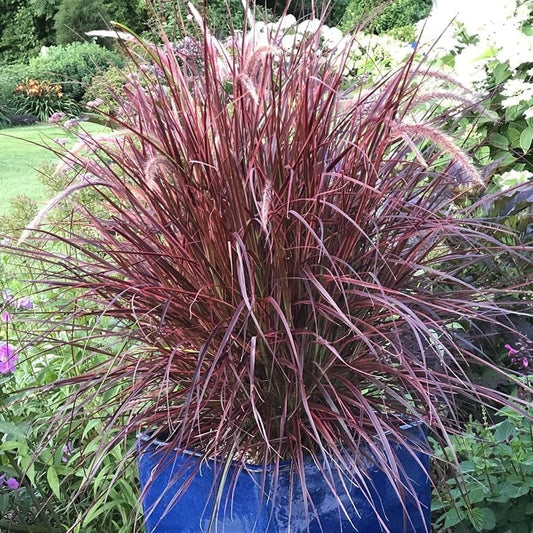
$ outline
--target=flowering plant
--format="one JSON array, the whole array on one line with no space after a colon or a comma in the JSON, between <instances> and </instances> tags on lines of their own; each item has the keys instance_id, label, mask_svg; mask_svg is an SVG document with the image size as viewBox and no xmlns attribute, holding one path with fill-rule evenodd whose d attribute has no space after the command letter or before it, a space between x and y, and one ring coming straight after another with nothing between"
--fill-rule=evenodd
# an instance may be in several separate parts
<instances>
[{"instance_id":1,"label":"flowering plant","mask_svg":"<svg viewBox=\"0 0 533 533\"><path fill-rule=\"evenodd\" d=\"M51 83L47 81L30 78L19 83L14 90L15 94L22 96L24 100L22 111L34 114L42 121L46 120L55 112L61 110L67 111L73 109L73 105L69 100L64 98L62 87L59 83Z\"/></svg>"},{"instance_id":2,"label":"flowering plant","mask_svg":"<svg viewBox=\"0 0 533 533\"><path fill-rule=\"evenodd\" d=\"M327 55L317 54L321 32L306 32L294 47L279 47L280 29L267 31L267 42L258 46L254 27L232 38L230 50L212 36L198 19L204 31L202 62L180 55L168 40L161 48L138 41L150 63L142 83L130 82L117 121L120 129L105 139L87 136L84 149L65 154L66 159L100 198L101 210L81 210L85 218L82 224L33 233L32 246L16 252L40 261L42 289L77 290L65 316L42 317L42 337L57 348L82 346L87 354L98 355L98 362L73 378L59 379L52 388L75 387L69 400L57 415L50 439L71 419L99 417L103 406L112 412L102 432L116 435L95 452L100 459L120 438L145 430L164 440L167 451L191 449L205 457L245 467L250 460L277 470L282 461L291 459L291 472L305 488L305 455L325 462L323 477L339 469L348 474L347 484L365 485L369 454L402 495L408 492L388 439L405 444L404 421L422 423L444 443L459 424L457 399L513 406L523 412L524 401L469 381L464 369L472 364L492 366L474 342L462 342L453 325L466 317L481 324L494 324L507 295L524 287L524 276L465 281L467 271L493 254L533 264L531 248L514 246L500 239L497 223L474 219L454 205L458 197L482 182L476 167L439 126L450 123L448 115L429 112L423 88L433 73L411 57L401 68L365 91L344 76L349 47ZM530 386L512 377L524 390Z\"/></svg>"}]
</instances>

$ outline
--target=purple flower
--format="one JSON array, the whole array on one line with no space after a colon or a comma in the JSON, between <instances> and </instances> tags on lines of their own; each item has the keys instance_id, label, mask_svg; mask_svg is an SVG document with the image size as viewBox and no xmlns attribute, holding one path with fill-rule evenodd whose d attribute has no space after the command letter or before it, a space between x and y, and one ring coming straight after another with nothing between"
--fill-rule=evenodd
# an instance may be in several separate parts
<instances>
[{"instance_id":1,"label":"purple flower","mask_svg":"<svg viewBox=\"0 0 533 533\"><path fill-rule=\"evenodd\" d=\"M67 462L69 457L71 456L73 452L72 444L69 440L66 445L63 446L63 451L62 462L65 463Z\"/></svg>"},{"instance_id":2,"label":"purple flower","mask_svg":"<svg viewBox=\"0 0 533 533\"><path fill-rule=\"evenodd\" d=\"M2 474L1 476L0 474L0 487L6 485L8 489L14 490L18 489L20 486L20 484L16 478L11 477L6 480L6 474Z\"/></svg>"},{"instance_id":3,"label":"purple flower","mask_svg":"<svg viewBox=\"0 0 533 533\"><path fill-rule=\"evenodd\" d=\"M529 365L529 361L527 357L523 357L522 360L522 364L523 368L527 368Z\"/></svg>"},{"instance_id":4,"label":"purple flower","mask_svg":"<svg viewBox=\"0 0 533 533\"><path fill-rule=\"evenodd\" d=\"M18 358L15 352L15 348L7 342L0 343L0 374L6 374L14 372L16 369L16 363L18 362Z\"/></svg>"},{"instance_id":5,"label":"purple flower","mask_svg":"<svg viewBox=\"0 0 533 533\"><path fill-rule=\"evenodd\" d=\"M4 311L0 314L0 318L1 322L6 323L10 323L12 319L10 314L6 311Z\"/></svg>"},{"instance_id":6,"label":"purple flower","mask_svg":"<svg viewBox=\"0 0 533 533\"><path fill-rule=\"evenodd\" d=\"M12 293L9 289L5 289L0 292L1 296L4 301L9 302L12 300Z\"/></svg>"},{"instance_id":7,"label":"purple flower","mask_svg":"<svg viewBox=\"0 0 533 533\"><path fill-rule=\"evenodd\" d=\"M23 298L18 299L16 303L16 307L28 310L33 308L34 304L30 299L26 297L21 297Z\"/></svg>"},{"instance_id":8,"label":"purple flower","mask_svg":"<svg viewBox=\"0 0 533 533\"><path fill-rule=\"evenodd\" d=\"M6 484L9 489L14 490L18 489L20 485L16 478L10 477L9 479L8 477Z\"/></svg>"},{"instance_id":9,"label":"purple flower","mask_svg":"<svg viewBox=\"0 0 533 533\"><path fill-rule=\"evenodd\" d=\"M54 112L50 117L48 122L51 123L56 123L63 119L66 116L64 112Z\"/></svg>"}]
</instances>

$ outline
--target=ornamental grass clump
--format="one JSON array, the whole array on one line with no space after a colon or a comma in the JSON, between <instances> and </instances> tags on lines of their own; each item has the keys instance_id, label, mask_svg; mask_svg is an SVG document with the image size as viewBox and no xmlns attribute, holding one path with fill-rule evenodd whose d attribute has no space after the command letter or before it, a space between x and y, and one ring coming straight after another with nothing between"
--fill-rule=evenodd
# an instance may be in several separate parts
<instances>
[{"instance_id":1,"label":"ornamental grass clump","mask_svg":"<svg viewBox=\"0 0 533 533\"><path fill-rule=\"evenodd\" d=\"M365 471L372 456L402 494L409 491L389 441L407 442L401 427L407 422L423 425L445 444L458 426L458 400L521 407L522 401L468 381L469 365L493 366L471 338L462 340L457 324L465 319L476 325L496 323L510 296L523 298L531 268L518 279L501 279L499 285L468 278L468 271L494 253L532 266L531 250L506 245L496 223L467 217L455 201L472 188L484 186L477 169L439 126L439 117L416 105L427 78L426 67L410 61L368 90L351 86L343 67L350 49L320 55L320 32L306 35L289 52L278 46L283 32L274 30L261 42L252 27L223 46L206 31L199 39L201 58L184 55L169 41L159 48L139 40L133 60L138 63L137 77L129 77L115 133L102 139L85 135L86 148L63 156L99 198L98 209L79 208L71 226L32 230L23 253L41 261L42 271L35 273L43 290L76 288L76 302L64 316L43 319L41 338L50 344L82 343L85 350L97 352L100 363L82 376L57 382L53 387L75 386L75 393L54 422L99 417L99 401L116 412L107 422L109 432L125 436L142 430L164 440L168 449L193 450L206 458L278 466L288 458L305 491L304 456L325 457L329 465L323 471L343 469L351 482L366 486ZM83 314L94 318L86 337L71 334ZM106 348L106 339L119 339L124 349ZM115 438L99 447L100 456L117 442Z\"/></svg>"}]
</instances>

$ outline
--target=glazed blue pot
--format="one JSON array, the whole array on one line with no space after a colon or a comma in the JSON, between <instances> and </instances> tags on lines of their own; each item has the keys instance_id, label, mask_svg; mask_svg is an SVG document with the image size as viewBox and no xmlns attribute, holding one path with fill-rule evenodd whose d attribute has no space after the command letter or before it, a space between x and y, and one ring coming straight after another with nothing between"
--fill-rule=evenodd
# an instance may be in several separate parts
<instances>
[{"instance_id":1,"label":"glazed blue pot","mask_svg":"<svg viewBox=\"0 0 533 533\"><path fill-rule=\"evenodd\" d=\"M407 513L386 475L376 467L369 469L372 479L370 493L374 508L358 487L350 485L347 494L339 474L335 480L339 496L349 514L349 518L340 510L336 499L319 469L310 457L306 464L306 484L314 506L307 506L300 486L296 481L289 503L290 463L283 463L280 469L275 498L269 498L269 488L273 485L272 474L267 471L264 497L260 491L264 470L263 466L250 465L239 473L236 466L231 466L213 530L219 533L337 533L345 532L378 533L385 530L377 517L378 513L391 533L429 533L430 521L430 500L429 459L426 453L417 453L418 462L410 452L396 443L391 443L399 460L416 493L416 498L406 497ZM140 479L143 492L142 502L147 533L200 533L208 530L214 502L213 487L224 469L191 453L182 453L169 457L164 455L162 444L156 441L146 446L148 439L141 436L139 464ZM407 430L409 439L424 444L426 440L424 430L419 426L410 426ZM183 482L196 470L192 483L184 489ZM236 482L229 482L237 472ZM157 467L162 459L165 467Z\"/></svg>"}]
</instances>

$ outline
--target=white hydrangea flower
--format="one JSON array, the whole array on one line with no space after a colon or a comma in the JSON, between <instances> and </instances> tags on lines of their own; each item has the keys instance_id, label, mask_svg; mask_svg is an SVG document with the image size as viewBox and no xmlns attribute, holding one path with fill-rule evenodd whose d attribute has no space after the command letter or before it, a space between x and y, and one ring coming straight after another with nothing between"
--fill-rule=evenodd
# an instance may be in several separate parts
<instances>
[{"instance_id":1,"label":"white hydrangea flower","mask_svg":"<svg viewBox=\"0 0 533 533\"><path fill-rule=\"evenodd\" d=\"M341 44L344 38L342 31L336 27L331 27L323 26L321 33L322 40L324 48L328 50L333 50L338 48Z\"/></svg>"},{"instance_id":2,"label":"white hydrangea flower","mask_svg":"<svg viewBox=\"0 0 533 533\"><path fill-rule=\"evenodd\" d=\"M504 37L499 43L501 47L497 55L497 59L503 63L508 62L511 70L516 71L523 63L530 63L533 57L533 36L526 35L519 29L514 29L506 32Z\"/></svg>"},{"instance_id":3,"label":"white hydrangea flower","mask_svg":"<svg viewBox=\"0 0 533 533\"><path fill-rule=\"evenodd\" d=\"M286 51L290 51L293 48L299 45L304 37L301 33L296 33L294 34L287 34L282 36L280 44L281 48Z\"/></svg>"},{"instance_id":4,"label":"white hydrangea flower","mask_svg":"<svg viewBox=\"0 0 533 533\"><path fill-rule=\"evenodd\" d=\"M314 34L318 32L321 28L322 24L319 19L311 19L302 22L297 25L296 32L304 34Z\"/></svg>"},{"instance_id":5,"label":"white hydrangea flower","mask_svg":"<svg viewBox=\"0 0 533 533\"><path fill-rule=\"evenodd\" d=\"M521 184L525 183L533 177L533 173L529 171L525 170L520 171L513 169L499 175L496 180L498 184L502 191L504 191Z\"/></svg>"},{"instance_id":6,"label":"white hydrangea flower","mask_svg":"<svg viewBox=\"0 0 533 533\"><path fill-rule=\"evenodd\" d=\"M465 47L455 58L455 62L454 71L457 78L466 86L475 90L478 90L483 88L487 79L486 65L491 58L491 54L486 49L476 45Z\"/></svg>"},{"instance_id":7,"label":"white hydrangea flower","mask_svg":"<svg viewBox=\"0 0 533 533\"><path fill-rule=\"evenodd\" d=\"M289 14L280 18L276 23L269 24L273 29L282 31L287 30L293 28L297 26L297 21L293 14Z\"/></svg>"},{"instance_id":8,"label":"white hydrangea flower","mask_svg":"<svg viewBox=\"0 0 533 533\"><path fill-rule=\"evenodd\" d=\"M505 82L501 93L505 98L502 103L503 108L508 108L533 99L533 83L529 83L519 79L510 79Z\"/></svg>"}]
</instances>

